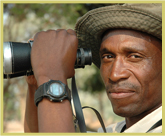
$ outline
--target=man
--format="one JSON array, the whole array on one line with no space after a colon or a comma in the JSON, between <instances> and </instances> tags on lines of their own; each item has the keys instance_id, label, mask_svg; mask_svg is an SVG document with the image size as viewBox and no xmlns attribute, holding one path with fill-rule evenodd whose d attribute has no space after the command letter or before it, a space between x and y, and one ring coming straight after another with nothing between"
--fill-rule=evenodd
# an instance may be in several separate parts
<instances>
[{"instance_id":1,"label":"man","mask_svg":"<svg viewBox=\"0 0 165 136\"><path fill-rule=\"evenodd\" d=\"M60 93L59 88L55 84L51 89L50 85L57 83L57 81L48 81L51 80L60 80L63 84L67 85L67 78L74 76L74 64L76 57L77 46L86 47L84 46L92 48L93 62L100 69L101 75L104 82L107 94L112 104L113 109L116 114L120 116L125 117L125 121L114 124L107 127L107 132L123 132L127 133L132 132L140 132L144 133L149 132L162 132L161 117L162 119L162 37L162 27L161 4L126 4L121 6L113 6L100 8L90 11L81 18L76 25L76 33L72 30L51 30L44 32L40 32L35 35L31 55L31 61L35 77L28 77L27 79L29 92L28 90L25 120L25 132L74 132L74 127L72 119L72 112L70 104L70 99L69 95L60 102L52 102L53 98L47 95L41 98L40 94L45 90L51 94L56 91ZM70 94L70 91L66 91L66 94ZM103 132L101 128L98 132Z\"/></svg>"}]
</instances>

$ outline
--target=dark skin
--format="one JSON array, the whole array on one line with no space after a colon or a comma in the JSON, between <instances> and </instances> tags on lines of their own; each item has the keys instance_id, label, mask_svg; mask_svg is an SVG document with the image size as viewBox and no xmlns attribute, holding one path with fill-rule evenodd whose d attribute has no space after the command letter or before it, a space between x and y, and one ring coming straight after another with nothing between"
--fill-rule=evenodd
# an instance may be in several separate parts
<instances>
[{"instance_id":1,"label":"dark skin","mask_svg":"<svg viewBox=\"0 0 165 136\"><path fill-rule=\"evenodd\" d=\"M102 78L104 82L106 89L107 95L111 102L115 113L120 116L125 117L126 123L126 127L128 128L148 114L150 113L162 105L162 48L161 41L149 35L139 32L128 30L114 30L106 33L103 38L102 43L100 49L101 65L100 69Z\"/></svg>"},{"instance_id":2,"label":"dark skin","mask_svg":"<svg viewBox=\"0 0 165 136\"><path fill-rule=\"evenodd\" d=\"M115 30L107 33L104 35L100 49L101 63L100 72L105 85L107 94L112 104L114 112L118 115L126 118L126 127L128 128L155 109L162 105L162 58L161 41L153 37L146 34L128 30ZM60 80L67 85L67 79L74 76L74 65L76 57L78 42L75 32L69 29L70 30L58 30L54 31L50 30L49 31L37 33L34 39L31 55L33 71L34 71L34 76L26 77L28 85L28 92L26 106L25 123L24 127L26 132L75 132L72 117L72 113L70 104L68 100L65 100L61 103L54 103L44 98L37 107L34 104L34 92L40 85L46 82L50 79L56 80Z\"/></svg>"},{"instance_id":3,"label":"dark skin","mask_svg":"<svg viewBox=\"0 0 165 136\"><path fill-rule=\"evenodd\" d=\"M75 71L74 70L74 65L76 58L78 44L78 40L74 31L70 29L64 30L58 29L60 30L49 30L45 32L40 32L35 35L33 44L31 52L31 62L34 72L34 76L30 76L26 78L28 85L28 91L26 108L25 121L24 126L25 132L75 132L73 123L71 106L69 101L65 100L62 102L58 102L54 103L45 98L39 103L38 108L34 104L34 93L37 87L44 83L49 81L49 79L54 80L59 80L66 84L67 84L67 79L74 76Z\"/></svg>"}]
</instances>

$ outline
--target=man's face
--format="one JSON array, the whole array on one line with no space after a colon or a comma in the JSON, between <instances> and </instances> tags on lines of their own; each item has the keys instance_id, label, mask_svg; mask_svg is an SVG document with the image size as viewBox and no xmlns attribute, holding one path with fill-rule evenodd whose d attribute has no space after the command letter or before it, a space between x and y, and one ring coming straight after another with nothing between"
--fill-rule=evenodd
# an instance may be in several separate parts
<instances>
[{"instance_id":1,"label":"man's face","mask_svg":"<svg viewBox=\"0 0 165 136\"><path fill-rule=\"evenodd\" d=\"M162 102L162 56L161 41L149 35L131 30L114 30L110 31L103 37L102 42L100 49L101 65L100 69L102 78L105 85L107 94L112 104L114 112L118 115L125 117L134 117L140 115L145 115L149 113L160 106Z\"/></svg>"}]
</instances>

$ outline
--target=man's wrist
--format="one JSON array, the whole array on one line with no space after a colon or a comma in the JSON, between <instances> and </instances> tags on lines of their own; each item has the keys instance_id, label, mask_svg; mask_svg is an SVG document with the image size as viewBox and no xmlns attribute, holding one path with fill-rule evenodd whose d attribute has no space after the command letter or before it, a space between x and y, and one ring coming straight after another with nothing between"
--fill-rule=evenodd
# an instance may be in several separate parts
<instances>
[{"instance_id":1,"label":"man's wrist","mask_svg":"<svg viewBox=\"0 0 165 136\"><path fill-rule=\"evenodd\" d=\"M41 77L37 79L37 81L38 87L47 82L51 79L47 77Z\"/></svg>"},{"instance_id":2,"label":"man's wrist","mask_svg":"<svg viewBox=\"0 0 165 136\"><path fill-rule=\"evenodd\" d=\"M35 90L39 87L36 85L32 85L28 84L28 89L30 92L34 92L35 94Z\"/></svg>"},{"instance_id":3,"label":"man's wrist","mask_svg":"<svg viewBox=\"0 0 165 136\"><path fill-rule=\"evenodd\" d=\"M58 80L49 80L49 81L39 86L37 90L35 91L35 95L34 100L37 107L38 105L38 103L43 100L43 96L44 97L50 100L50 101L57 102L61 102L65 99L69 99L67 100L71 101L71 92L67 85Z\"/></svg>"},{"instance_id":4,"label":"man's wrist","mask_svg":"<svg viewBox=\"0 0 165 136\"><path fill-rule=\"evenodd\" d=\"M67 79L61 76L57 76L53 78L51 78L43 76L43 77L38 78L37 81L38 87L43 84L49 81L50 80L59 80L63 83L67 85Z\"/></svg>"}]
</instances>

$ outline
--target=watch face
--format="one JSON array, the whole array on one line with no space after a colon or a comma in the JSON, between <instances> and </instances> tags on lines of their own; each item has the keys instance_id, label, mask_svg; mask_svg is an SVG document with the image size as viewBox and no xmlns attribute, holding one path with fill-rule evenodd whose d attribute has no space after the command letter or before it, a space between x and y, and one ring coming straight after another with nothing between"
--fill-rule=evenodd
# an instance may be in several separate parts
<instances>
[{"instance_id":1,"label":"watch face","mask_svg":"<svg viewBox=\"0 0 165 136\"><path fill-rule=\"evenodd\" d=\"M64 89L62 85L59 83L52 83L50 86L50 94L57 97L62 95L64 93Z\"/></svg>"}]
</instances>

